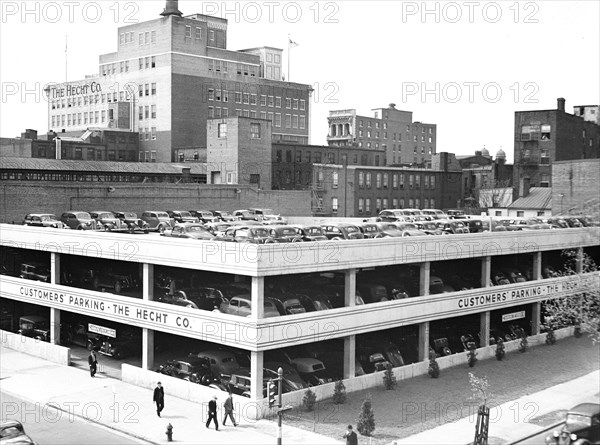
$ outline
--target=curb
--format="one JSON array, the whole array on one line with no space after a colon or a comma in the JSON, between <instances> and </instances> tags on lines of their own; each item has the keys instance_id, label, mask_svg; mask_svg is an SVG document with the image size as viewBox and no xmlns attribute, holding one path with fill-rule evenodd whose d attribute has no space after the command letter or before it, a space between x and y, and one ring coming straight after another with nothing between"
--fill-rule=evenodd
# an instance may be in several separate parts
<instances>
[{"instance_id":1,"label":"curb","mask_svg":"<svg viewBox=\"0 0 600 445\"><path fill-rule=\"evenodd\" d=\"M25 401L32 404L38 404L42 403L51 410L62 412L77 418L120 433L133 438L155 445L163 445L160 443L152 440L146 437L135 434L124 430L114 426L108 425L103 423L63 409L58 406L53 405L51 402L42 402L33 400L13 392L3 390L2 392L8 395Z\"/></svg>"}]
</instances>

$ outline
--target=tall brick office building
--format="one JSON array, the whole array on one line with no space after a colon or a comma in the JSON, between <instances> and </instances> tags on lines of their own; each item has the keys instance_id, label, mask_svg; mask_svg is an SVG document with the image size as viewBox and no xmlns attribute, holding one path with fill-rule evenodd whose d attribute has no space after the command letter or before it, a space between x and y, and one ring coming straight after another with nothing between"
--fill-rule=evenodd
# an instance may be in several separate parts
<instances>
[{"instance_id":1,"label":"tall brick office building","mask_svg":"<svg viewBox=\"0 0 600 445\"><path fill-rule=\"evenodd\" d=\"M183 15L178 9L178 1L167 1L167 5L160 18L119 28L116 37L119 46L116 52L100 56L98 73L83 80L53 85L48 88L48 128L60 132L83 132L89 127L100 127L126 129L139 133L139 161L167 162L206 159L206 119L234 116L267 119L273 122L273 140L309 143L310 100L311 86L282 81L282 49L266 47L235 51L227 50L227 20L201 14Z\"/></svg>"}]
</instances>

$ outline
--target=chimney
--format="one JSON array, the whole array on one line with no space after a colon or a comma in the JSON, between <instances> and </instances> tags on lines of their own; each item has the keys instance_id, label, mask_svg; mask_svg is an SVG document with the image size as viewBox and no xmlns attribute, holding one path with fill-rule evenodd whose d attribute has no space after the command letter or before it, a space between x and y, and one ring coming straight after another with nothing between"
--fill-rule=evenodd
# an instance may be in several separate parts
<instances>
[{"instance_id":1,"label":"chimney","mask_svg":"<svg viewBox=\"0 0 600 445\"><path fill-rule=\"evenodd\" d=\"M524 177L520 179L519 188L519 197L522 198L527 197L529 193L530 185L530 178L528 177Z\"/></svg>"},{"instance_id":2,"label":"chimney","mask_svg":"<svg viewBox=\"0 0 600 445\"><path fill-rule=\"evenodd\" d=\"M169 16L174 15L181 17L182 17L183 13L178 10L178 0L167 0L166 5L164 10L160 15L165 17Z\"/></svg>"},{"instance_id":3,"label":"chimney","mask_svg":"<svg viewBox=\"0 0 600 445\"><path fill-rule=\"evenodd\" d=\"M24 139L29 139L33 140L37 139L38 134L36 130L30 129L26 129L24 133L21 134L21 138Z\"/></svg>"},{"instance_id":4,"label":"chimney","mask_svg":"<svg viewBox=\"0 0 600 445\"><path fill-rule=\"evenodd\" d=\"M565 102L566 102L564 98L558 98L557 101L557 110L563 112L565 112Z\"/></svg>"}]
</instances>

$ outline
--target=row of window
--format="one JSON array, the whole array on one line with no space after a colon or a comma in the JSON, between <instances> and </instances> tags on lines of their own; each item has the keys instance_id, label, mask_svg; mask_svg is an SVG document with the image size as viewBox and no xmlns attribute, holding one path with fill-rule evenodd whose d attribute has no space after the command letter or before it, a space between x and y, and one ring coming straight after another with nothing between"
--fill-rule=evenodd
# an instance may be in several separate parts
<instances>
[{"instance_id":1,"label":"row of window","mask_svg":"<svg viewBox=\"0 0 600 445\"><path fill-rule=\"evenodd\" d=\"M155 104L151 105L139 106L139 110L138 117L140 121L144 120L145 119L156 119L157 117L157 108Z\"/></svg>"},{"instance_id":2,"label":"row of window","mask_svg":"<svg viewBox=\"0 0 600 445\"><path fill-rule=\"evenodd\" d=\"M391 176L393 189L401 189L405 188L405 179L408 175L408 189L421 189L421 178L423 178L423 189L435 189L436 185L436 176L424 174L423 176L417 174L393 173ZM387 189L389 186L390 173L375 173L375 187L379 189ZM358 172L358 188L371 188L372 184L372 172Z\"/></svg>"},{"instance_id":3,"label":"row of window","mask_svg":"<svg viewBox=\"0 0 600 445\"><path fill-rule=\"evenodd\" d=\"M375 123L374 127L377 129L381 128L380 127L380 122L376 121L373 123ZM433 133L433 128L429 127L427 129L428 134L432 135ZM406 131L409 132L411 131L411 124L407 124L406 127ZM383 122L382 127L384 130L388 128L387 122ZM363 127L364 125L363 121L361 118L359 121L359 127ZM426 132L426 128L423 126L421 126L421 131L424 135ZM372 121L368 120L370 121L367 121L367 127L372 127ZM416 125L412 125L413 129L417 130L418 126ZM394 133L394 138L396 137L396 133ZM398 137L401 138L401 134L399 134Z\"/></svg>"},{"instance_id":4,"label":"row of window","mask_svg":"<svg viewBox=\"0 0 600 445\"><path fill-rule=\"evenodd\" d=\"M257 139L261 138L261 127L260 123L250 123L250 135L251 139ZM227 123L218 123L218 138L227 138Z\"/></svg>"},{"instance_id":5,"label":"row of window","mask_svg":"<svg viewBox=\"0 0 600 445\"><path fill-rule=\"evenodd\" d=\"M363 130L359 130L358 137L362 137L380 139L382 135L384 140L388 138L388 132L383 132L383 136L379 131L373 132L370 129L363 133ZM426 139L428 143L433 143L433 138L434 137L430 136ZM425 136L421 136L420 140L422 143L426 142ZM418 142L418 138L415 134L413 137L413 142ZM402 141L402 135L400 134L397 141ZM396 133L394 133L393 141L396 141Z\"/></svg>"},{"instance_id":6,"label":"row of window","mask_svg":"<svg viewBox=\"0 0 600 445\"><path fill-rule=\"evenodd\" d=\"M235 116L254 118L266 119L270 120L275 128L282 128L282 117L281 113L276 113L261 111L257 114L256 110L236 109ZM285 128L290 129L306 129L306 116L302 115L297 115L285 114ZM208 107L208 118L227 118L229 115L229 110L226 108L216 107Z\"/></svg>"},{"instance_id":7,"label":"row of window","mask_svg":"<svg viewBox=\"0 0 600 445\"><path fill-rule=\"evenodd\" d=\"M139 97L148 96L155 96L157 93L157 85L154 81L153 83L149 83L141 84L138 85L138 95Z\"/></svg>"},{"instance_id":8,"label":"row of window","mask_svg":"<svg viewBox=\"0 0 600 445\"><path fill-rule=\"evenodd\" d=\"M19 180L42 181L62 181L85 182L107 182L111 183L116 182L147 183L178 183L182 178L180 174L175 175L159 174L126 174L104 173L96 173L92 174L88 173L56 172L32 172L28 171L22 172L6 172L0 172L0 180ZM200 175L191 175L190 181L194 183L206 184L206 175L198 174ZM139 160L143 162L155 162L156 156L156 152L151 152L150 156L155 158ZM115 161L117 159L108 159ZM141 159L142 153L139 154Z\"/></svg>"},{"instance_id":9,"label":"row of window","mask_svg":"<svg viewBox=\"0 0 600 445\"><path fill-rule=\"evenodd\" d=\"M127 161L136 162L137 150L120 150L108 149L101 147L74 147L64 148L61 149L61 159L83 160L94 161L92 160L100 161L104 160L111 161ZM39 146L37 152L37 158L51 159L55 157L56 148L52 146Z\"/></svg>"},{"instance_id":10,"label":"row of window","mask_svg":"<svg viewBox=\"0 0 600 445\"><path fill-rule=\"evenodd\" d=\"M255 105L259 104L263 107L282 108L282 97L262 95L260 97L260 104L258 101L258 95L253 93L245 93L238 91L234 91L234 100L236 104L240 104ZM229 102L229 90L218 89L208 88L208 101L216 101ZM302 99L285 98L285 109L305 111L306 109L306 101Z\"/></svg>"},{"instance_id":11,"label":"row of window","mask_svg":"<svg viewBox=\"0 0 600 445\"><path fill-rule=\"evenodd\" d=\"M184 36L187 41L193 39L197 41L202 41L202 27L196 27L193 30L191 25L185 25L185 34ZM209 28L208 33L208 42L215 42L215 31Z\"/></svg>"},{"instance_id":12,"label":"row of window","mask_svg":"<svg viewBox=\"0 0 600 445\"><path fill-rule=\"evenodd\" d=\"M56 115L51 115L51 127L62 127L77 126L91 124L105 123L108 119L109 121L114 119L114 112L113 108L108 110L103 110L79 113Z\"/></svg>"},{"instance_id":13,"label":"row of window","mask_svg":"<svg viewBox=\"0 0 600 445\"><path fill-rule=\"evenodd\" d=\"M157 140L157 129L156 127L144 128L140 127L139 130L139 139L140 141L144 141Z\"/></svg>"},{"instance_id":14,"label":"row of window","mask_svg":"<svg viewBox=\"0 0 600 445\"><path fill-rule=\"evenodd\" d=\"M84 106L102 103L107 103L130 100L130 94L124 91L110 93L81 96L75 98L55 100L51 101L51 108L54 109L69 108L79 106ZM156 84L153 84L154 94L156 90Z\"/></svg>"},{"instance_id":15,"label":"row of window","mask_svg":"<svg viewBox=\"0 0 600 445\"><path fill-rule=\"evenodd\" d=\"M326 163L332 164L336 163L336 152L323 152L317 151L313 152L308 150L304 153L300 150L295 150L295 155L293 160L293 150L286 150L285 155L285 163L293 163L291 162L299 163L322 163L324 159ZM361 154L361 165L370 165L371 160L369 154ZM283 150L276 150L275 154L276 158L275 159L277 163L283 162ZM348 158L346 154L342 154L339 160L340 163L344 163L348 162ZM354 154L352 157L352 164L358 165L358 154ZM379 165L379 155L374 155L374 165Z\"/></svg>"},{"instance_id":16,"label":"row of window","mask_svg":"<svg viewBox=\"0 0 600 445\"><path fill-rule=\"evenodd\" d=\"M126 60L116 63L105 64L100 66L100 76L106 76L115 75L117 72L117 68L119 73L129 73L129 60ZM150 69L156 68L156 56L150 56L138 58L139 70Z\"/></svg>"}]
</instances>

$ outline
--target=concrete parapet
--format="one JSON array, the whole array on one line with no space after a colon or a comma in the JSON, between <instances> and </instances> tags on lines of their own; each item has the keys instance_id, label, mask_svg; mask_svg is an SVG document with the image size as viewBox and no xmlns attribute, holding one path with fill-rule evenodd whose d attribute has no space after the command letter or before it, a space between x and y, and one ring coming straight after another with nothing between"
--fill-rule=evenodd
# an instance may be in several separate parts
<instances>
[{"instance_id":1,"label":"concrete parapet","mask_svg":"<svg viewBox=\"0 0 600 445\"><path fill-rule=\"evenodd\" d=\"M62 365L68 366L70 363L70 348L52 344L36 339L13 333L6 331L0 331L0 343L5 347L34 356Z\"/></svg>"}]
</instances>

